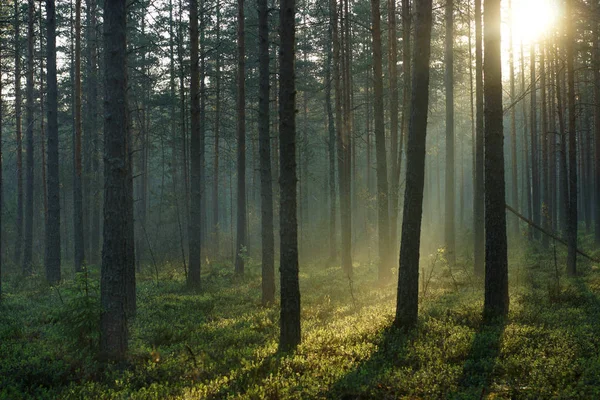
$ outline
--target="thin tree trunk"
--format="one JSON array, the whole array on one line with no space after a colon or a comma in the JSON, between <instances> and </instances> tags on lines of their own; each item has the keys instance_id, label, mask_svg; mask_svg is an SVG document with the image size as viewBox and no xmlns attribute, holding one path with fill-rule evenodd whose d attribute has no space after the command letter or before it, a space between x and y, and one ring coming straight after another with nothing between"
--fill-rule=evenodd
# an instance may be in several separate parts
<instances>
[{"instance_id":1,"label":"thin tree trunk","mask_svg":"<svg viewBox=\"0 0 600 400\"><path fill-rule=\"evenodd\" d=\"M398 285L397 305L394 325L406 330L411 329L416 326L418 315L419 257L420 249L420 238L422 218L426 144L427 125L429 94L429 70L432 22L432 0L416 0L416 20L415 43L413 57L414 69L412 83L411 107L412 111L409 125L407 163L407 176L403 214Z\"/></svg>"},{"instance_id":2,"label":"thin tree trunk","mask_svg":"<svg viewBox=\"0 0 600 400\"><path fill-rule=\"evenodd\" d=\"M18 265L22 262L23 237L23 205L23 170L22 139L22 101L21 78L21 57L20 34L20 25L21 17L19 9L20 0L15 0L14 5L15 9L14 22L14 40L15 62L15 108L16 130L16 165L17 197L16 224L14 263Z\"/></svg>"},{"instance_id":3,"label":"thin tree trunk","mask_svg":"<svg viewBox=\"0 0 600 400\"><path fill-rule=\"evenodd\" d=\"M35 11L34 6L34 0L28 0L28 25L27 46L28 50L26 78L26 152L27 156L26 169L25 224L23 262L23 272L25 276L33 274L33 262L32 258L33 244L33 235L34 171L34 139L33 135L34 115L34 35L34 15Z\"/></svg>"},{"instance_id":4,"label":"thin tree trunk","mask_svg":"<svg viewBox=\"0 0 600 400\"><path fill-rule=\"evenodd\" d=\"M214 153L213 168L213 219L214 223L213 227L214 243L213 248L215 257L218 257L220 253L220 228L219 217L220 213L219 196L219 181L220 171L219 167L220 153L221 101L221 56L219 51L220 39L220 27L221 21L220 6L217 2L216 11L216 32L217 52L215 56L215 91L216 89L215 102Z\"/></svg>"},{"instance_id":5,"label":"thin tree trunk","mask_svg":"<svg viewBox=\"0 0 600 400\"><path fill-rule=\"evenodd\" d=\"M391 144L390 159L391 157L390 191L389 195L390 201L390 219L388 251L390 260L392 254L391 250L396 247L397 239L397 231L399 208L398 209L399 197L399 179L395 179L396 172L400 167L399 162L400 160L399 153L402 149L399 148L399 107L398 78L397 64L398 60L397 39L396 8L396 0L387 0L388 18L388 74L390 89L389 88L390 132Z\"/></svg>"},{"instance_id":6,"label":"thin tree trunk","mask_svg":"<svg viewBox=\"0 0 600 400\"><path fill-rule=\"evenodd\" d=\"M336 196L335 163L336 159L335 145L336 141L336 127L334 119L332 100L332 66L333 52L332 45L333 35L334 13L336 13L335 4L330 1L329 8L329 15L326 68L325 74L326 84L325 88L326 92L326 106L328 122L328 144L329 166L329 197L330 203L329 226L329 257L332 262L336 259L337 253L337 214L336 205L337 201ZM369 134L367 131L367 157L369 160Z\"/></svg>"},{"instance_id":7,"label":"thin tree trunk","mask_svg":"<svg viewBox=\"0 0 600 400\"><path fill-rule=\"evenodd\" d=\"M594 94L594 116L595 162L594 181L595 179L595 202L597 205L600 201L600 37L599 39L600 32L597 20L593 25L593 45L592 54L593 58ZM595 225L594 232L595 244L600 246L600 210L596 209L594 219ZM596 2L595 12L597 16L600 11L600 5Z\"/></svg>"},{"instance_id":8,"label":"thin tree trunk","mask_svg":"<svg viewBox=\"0 0 600 400\"><path fill-rule=\"evenodd\" d=\"M532 219L536 224L540 225L541 210L540 184L539 167L538 133L537 128L537 100L536 67L535 44L532 42L530 46L530 83L531 87L530 110L531 148L531 170L532 192ZM533 234L534 238L539 239L540 235L539 231L533 230Z\"/></svg>"},{"instance_id":9,"label":"thin tree trunk","mask_svg":"<svg viewBox=\"0 0 600 400\"><path fill-rule=\"evenodd\" d=\"M484 220L484 110L483 87L483 74L482 19L481 0L475 0L475 14L476 58L476 131L475 158L475 172L474 205L473 209L474 213L474 271L476 275L483 276L484 272L484 237L485 233Z\"/></svg>"},{"instance_id":10,"label":"thin tree trunk","mask_svg":"<svg viewBox=\"0 0 600 400\"><path fill-rule=\"evenodd\" d=\"M550 230L550 222L548 208L549 199L548 176L548 127L547 104L546 70L546 61L545 57L546 49L544 40L540 45L540 75L541 97L541 124L542 156L541 192L542 196L542 225L546 230ZM549 248L549 239L547 235L542 235L542 244L544 248Z\"/></svg>"},{"instance_id":11,"label":"thin tree trunk","mask_svg":"<svg viewBox=\"0 0 600 400\"><path fill-rule=\"evenodd\" d=\"M259 92L259 116L258 114L261 189L261 224L262 258L262 303L265 305L274 303L275 297L274 245L273 210L273 195L271 165L270 120L269 100L270 88L269 63L269 36L268 17L269 13L267 0L258 0L258 9L259 23L258 27L259 47Z\"/></svg>"},{"instance_id":12,"label":"thin tree trunk","mask_svg":"<svg viewBox=\"0 0 600 400\"><path fill-rule=\"evenodd\" d=\"M518 209L519 207L518 188L518 168L516 118L516 106L511 107L510 123L512 170L512 182L511 201L514 207ZM514 55L513 30L513 14L512 1L509 0L508 6L510 11L509 34L509 52L510 86L510 94L511 104L516 101L515 82ZM517 218L512 218L512 232L515 239L519 238L519 224Z\"/></svg>"},{"instance_id":13,"label":"thin tree trunk","mask_svg":"<svg viewBox=\"0 0 600 400\"><path fill-rule=\"evenodd\" d=\"M455 178L454 117L454 56L453 52L454 32L454 22L453 18L454 0L446 0L445 11L445 22L446 26L445 39L445 53L444 57L445 71L445 87L446 97L445 101L446 113L446 156L445 179L445 236L446 258L450 265L454 265L456 256L455 249Z\"/></svg>"},{"instance_id":14,"label":"thin tree trunk","mask_svg":"<svg viewBox=\"0 0 600 400\"><path fill-rule=\"evenodd\" d=\"M566 32L567 83L568 87L567 101L569 118L568 122L569 144L568 148L569 186L569 203L567 221L567 240L568 244L567 271L570 276L576 275L577 239L578 217L577 200L578 196L577 191L577 157L576 153L577 145L576 118L575 95L574 67L575 51L575 35L573 6L574 0L567 0L566 19L567 23Z\"/></svg>"},{"instance_id":15,"label":"thin tree trunk","mask_svg":"<svg viewBox=\"0 0 600 400\"><path fill-rule=\"evenodd\" d=\"M74 161L75 163L73 173L73 195L74 213L73 217L74 239L74 265L76 273L83 271L85 253L84 248L83 204L82 179L82 124L81 107L82 107L81 74L81 0L76 0L75 9L75 104L75 116Z\"/></svg>"},{"instance_id":16,"label":"thin tree trunk","mask_svg":"<svg viewBox=\"0 0 600 400\"><path fill-rule=\"evenodd\" d=\"M59 282L61 278L61 267L60 202L59 161L58 114L57 68L56 57L56 17L54 0L46 0L47 28L47 77L48 101L47 114L48 126L47 139L48 143L47 148L48 153L47 162L47 194L48 212L47 216L45 260L46 266L46 279L51 285Z\"/></svg>"},{"instance_id":17,"label":"thin tree trunk","mask_svg":"<svg viewBox=\"0 0 600 400\"><path fill-rule=\"evenodd\" d=\"M389 240L390 232L389 223L388 184L385 129L384 124L383 93L382 52L379 0L371 0L372 27L373 59L374 90L375 131L377 187L378 227L379 257L379 263L378 276L381 283L387 279L390 272L389 247ZM394 155L396 150L393 140L397 140L397 132L392 132L392 153ZM396 166L394 160L392 169ZM391 102L395 102L392 98Z\"/></svg>"},{"instance_id":18,"label":"thin tree trunk","mask_svg":"<svg viewBox=\"0 0 600 400\"><path fill-rule=\"evenodd\" d=\"M245 45L244 0L238 0L238 9L237 20L238 24L237 31L238 68L237 73L237 142L237 227L236 247L235 260L235 273L239 275L244 275L245 253L247 251L246 222L246 130L245 118L246 114L245 83Z\"/></svg>"}]
</instances>

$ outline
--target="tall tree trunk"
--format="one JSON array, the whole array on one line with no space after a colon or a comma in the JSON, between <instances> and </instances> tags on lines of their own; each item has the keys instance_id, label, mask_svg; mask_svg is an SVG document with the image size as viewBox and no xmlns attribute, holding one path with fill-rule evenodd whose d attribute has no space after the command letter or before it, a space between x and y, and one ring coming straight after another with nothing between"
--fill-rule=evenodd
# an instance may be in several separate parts
<instances>
[{"instance_id":1,"label":"tall tree trunk","mask_svg":"<svg viewBox=\"0 0 600 400\"><path fill-rule=\"evenodd\" d=\"M548 127L547 104L546 70L545 50L545 40L540 45L540 76L541 98L541 125L542 157L541 191L542 211L542 225L546 230L550 230L550 223L548 206L549 200L548 175ZM542 235L542 244L544 248L548 248L549 244L549 239L548 235Z\"/></svg>"},{"instance_id":2,"label":"tall tree trunk","mask_svg":"<svg viewBox=\"0 0 600 400\"><path fill-rule=\"evenodd\" d=\"M127 351L127 319L129 274L135 269L134 260L131 256L131 232L133 224L132 215L129 210L133 208L131 181L130 145L127 112L127 89L126 0L105 0L104 7L105 88L104 175L105 179L104 192L104 240L102 254L101 285L101 308L100 352L102 357L109 360L120 361L124 359Z\"/></svg>"},{"instance_id":3,"label":"tall tree trunk","mask_svg":"<svg viewBox=\"0 0 600 400\"><path fill-rule=\"evenodd\" d=\"M34 15L35 11L34 6L34 0L28 0L28 27L27 44L28 52L26 78L26 152L27 156L26 169L25 224L23 262L23 273L30 276L33 272L33 262L32 258L33 244L33 235L34 171L34 139L33 135L34 115L34 35Z\"/></svg>"},{"instance_id":4,"label":"tall tree trunk","mask_svg":"<svg viewBox=\"0 0 600 400\"><path fill-rule=\"evenodd\" d=\"M389 88L390 132L391 144L390 159L391 157L390 191L389 195L390 201L390 214L389 230L388 256L391 262L392 253L392 249L396 248L397 238L397 230L399 209L398 205L399 201L399 179L395 179L396 174L396 170L400 168L399 161L399 153L402 149L399 148L399 114L398 72L397 64L398 60L397 39L396 8L396 0L387 0L388 22L388 68ZM387 271L391 266L386 266ZM374 0L372 0L372 9L373 5Z\"/></svg>"},{"instance_id":5,"label":"tall tree trunk","mask_svg":"<svg viewBox=\"0 0 600 400\"><path fill-rule=\"evenodd\" d=\"M444 62L445 66L446 118L446 157L445 180L445 235L446 257L450 265L454 265L456 256L455 251L455 176L454 121L454 57L453 53L454 29L454 25L453 14L454 4L453 0L447 0L445 8L445 20L446 26Z\"/></svg>"},{"instance_id":6,"label":"tall tree trunk","mask_svg":"<svg viewBox=\"0 0 600 400\"><path fill-rule=\"evenodd\" d=\"M374 96L375 131L377 187L378 227L379 255L379 264L378 275L380 282L385 281L388 277L390 271L389 248L389 240L390 232L389 223L388 184L385 129L384 125L383 94L382 51L380 17L379 0L371 0L373 56ZM392 132L392 142L397 139L397 133ZM395 154L395 150L395 145L392 145L392 154ZM395 165L394 160L392 169ZM392 98L391 102L395 102Z\"/></svg>"},{"instance_id":7,"label":"tall tree trunk","mask_svg":"<svg viewBox=\"0 0 600 400\"><path fill-rule=\"evenodd\" d=\"M279 72L280 164L281 168L280 189L280 264L281 305L280 316L280 339L279 348L284 351L292 350L301 342L300 312L300 299L299 282L297 216L296 206L297 198L296 187L297 183L296 168L296 129L295 116L296 110L295 95L296 97L294 64L295 30L295 0L280 0L280 33Z\"/></svg>"},{"instance_id":8,"label":"tall tree trunk","mask_svg":"<svg viewBox=\"0 0 600 400\"><path fill-rule=\"evenodd\" d=\"M259 92L259 113L258 118L261 185L261 227L262 249L262 303L266 305L274 302L275 290L273 209L273 195L271 165L270 121L269 98L270 89L269 62L269 46L268 7L267 0L258 0L258 9L259 23L258 27L259 47Z\"/></svg>"},{"instance_id":9,"label":"tall tree trunk","mask_svg":"<svg viewBox=\"0 0 600 400\"><path fill-rule=\"evenodd\" d=\"M81 75L81 0L76 0L75 9L75 110L75 115L74 162L75 162L73 174L73 195L74 213L73 217L74 237L74 264L76 273L82 271L84 264L84 237L83 214L82 170L82 127L81 106L82 106Z\"/></svg>"},{"instance_id":10,"label":"tall tree trunk","mask_svg":"<svg viewBox=\"0 0 600 400\"><path fill-rule=\"evenodd\" d=\"M473 209L474 215L474 271L476 275L483 276L484 272L484 253L485 244L484 237L485 233L484 218L484 113L483 72L482 19L481 0L475 0L475 9L476 63L476 133L475 156L475 174L474 205Z\"/></svg>"},{"instance_id":11,"label":"tall tree trunk","mask_svg":"<svg viewBox=\"0 0 600 400\"><path fill-rule=\"evenodd\" d=\"M325 74L326 78L326 106L328 122L328 145L329 167L329 199L330 203L329 224L329 257L332 262L336 259L337 253L337 214L336 205L337 201L336 196L335 164L336 158L335 146L336 140L336 125L334 119L332 100L332 68L333 50L332 45L335 14L337 12L333 1L329 1L329 19L328 30L327 51L326 70ZM369 133L367 131L367 159L369 156L369 141L368 137Z\"/></svg>"},{"instance_id":12,"label":"tall tree trunk","mask_svg":"<svg viewBox=\"0 0 600 400\"><path fill-rule=\"evenodd\" d=\"M412 111L409 126L407 160L407 175L402 224L397 304L394 324L403 329L411 329L416 325L418 316L419 257L420 251L420 238L422 218L427 126L429 95L429 70L432 22L432 0L416 0L416 21L415 42L413 56L413 70L411 104Z\"/></svg>"},{"instance_id":13,"label":"tall tree trunk","mask_svg":"<svg viewBox=\"0 0 600 400\"><path fill-rule=\"evenodd\" d=\"M485 221L486 241L484 317L507 316L509 307L507 244L506 227L503 130L502 82L501 63L501 21L500 0L485 0L484 13L484 71L485 79L484 83L485 119Z\"/></svg>"},{"instance_id":14,"label":"tall tree trunk","mask_svg":"<svg viewBox=\"0 0 600 400\"><path fill-rule=\"evenodd\" d=\"M513 26L513 14L512 1L510 0L508 5L510 14L509 31L509 52L510 86L510 98L511 102L510 125L511 149L512 168L511 170L512 176L511 204L517 209L520 207L518 195L518 167L517 144L516 117L516 105L513 103L516 101L515 80L514 57ZM512 220L512 233L515 239L519 238L519 229L518 218L514 217Z\"/></svg>"},{"instance_id":15,"label":"tall tree trunk","mask_svg":"<svg viewBox=\"0 0 600 400\"><path fill-rule=\"evenodd\" d=\"M2 143L3 137L2 138L3 130L3 100L2 91L3 87L2 83L2 79L0 79L0 303L2 300L2 272L3 260L2 255L4 254L3 250L2 239L3 238L2 231L4 220L3 216L4 212L4 192L3 169L3 164L2 153L3 147ZM0 65L2 65L2 49L0 49ZM57 250L60 251L60 245Z\"/></svg>"},{"instance_id":16,"label":"tall tree trunk","mask_svg":"<svg viewBox=\"0 0 600 400\"><path fill-rule=\"evenodd\" d=\"M220 228L219 217L220 213L219 196L219 186L220 166L219 162L220 148L221 106L221 58L218 45L217 44L215 58L215 91L216 89L215 99L214 156L213 165L213 190L212 194L213 220L213 228L214 242L213 249L215 258L220 255ZM220 44L220 27L221 21L220 6L217 2L216 13L216 43Z\"/></svg>"},{"instance_id":17,"label":"tall tree trunk","mask_svg":"<svg viewBox=\"0 0 600 400\"><path fill-rule=\"evenodd\" d=\"M403 145L408 142L405 139L408 133L408 129L410 116L411 98L411 28L412 22L410 0L402 0L402 35L403 53L402 57L403 65L403 94L402 117L400 139L398 158L398 176L393 179L398 182L400 178L400 170L402 163L402 155L404 150Z\"/></svg>"},{"instance_id":18,"label":"tall tree trunk","mask_svg":"<svg viewBox=\"0 0 600 400\"><path fill-rule=\"evenodd\" d=\"M564 71L565 65L563 60L561 69L557 69L556 80L557 110L559 125L560 146L559 153L559 181L558 222L565 238L567 237L567 214L569 198L568 193L569 188L568 183L567 156L567 148L566 144L567 138L565 123L564 101L565 77L565 73L560 74L560 70ZM558 51L555 47L555 62L558 63Z\"/></svg>"},{"instance_id":19,"label":"tall tree trunk","mask_svg":"<svg viewBox=\"0 0 600 400\"><path fill-rule=\"evenodd\" d=\"M191 108L191 131L190 154L191 165L190 174L190 211L189 234L189 264L188 285L197 288L200 286L201 265L201 228L200 223L201 193L200 170L201 166L200 141L200 95L199 52L198 5L198 0L189 0L190 14L190 36L191 70L190 100Z\"/></svg>"},{"instance_id":20,"label":"tall tree trunk","mask_svg":"<svg viewBox=\"0 0 600 400\"><path fill-rule=\"evenodd\" d=\"M245 255L247 243L246 230L246 181L245 177L246 173L246 133L245 118L246 114L245 83L245 45L244 0L238 0L238 9L237 20L238 24L237 31L238 68L237 73L237 163L237 230L235 260L235 271L239 276L244 274Z\"/></svg>"},{"instance_id":21,"label":"tall tree trunk","mask_svg":"<svg viewBox=\"0 0 600 400\"><path fill-rule=\"evenodd\" d=\"M594 128L595 150L594 158L595 162L594 181L595 179L595 204L600 203L600 83L600 36L599 23L595 21L592 28L593 36L593 45L592 54L593 58L594 94ZM596 209L594 217L595 226L594 231L595 244L600 246L600 210ZM600 5L596 3L595 11L596 17L600 12Z\"/></svg>"},{"instance_id":22,"label":"tall tree trunk","mask_svg":"<svg viewBox=\"0 0 600 400\"><path fill-rule=\"evenodd\" d=\"M530 92L531 96L530 101L530 118L531 140L531 171L532 193L532 221L540 226L540 218L541 214L540 210L541 206L540 190L538 136L537 125L537 100L536 67L535 44L533 41L530 46ZM534 229L533 235L536 239L540 238L540 232Z\"/></svg>"},{"instance_id":23,"label":"tall tree trunk","mask_svg":"<svg viewBox=\"0 0 600 400\"><path fill-rule=\"evenodd\" d=\"M205 140L206 134L206 53L205 49L206 11L206 0L201 0L200 5L201 14L200 15L200 57L200 89L199 93L200 97L200 137L199 141L200 149L199 154L200 158L199 175L200 206L199 210L200 230L200 240L199 242L201 249L204 245L207 232L206 215L206 205L205 186L205 166L206 144Z\"/></svg>"},{"instance_id":24,"label":"tall tree trunk","mask_svg":"<svg viewBox=\"0 0 600 400\"><path fill-rule=\"evenodd\" d=\"M577 242L578 214L577 203L578 194L577 193L577 158L576 154L577 148L576 116L575 97L574 64L575 54L575 34L573 4L575 0L567 0L566 17L566 50L568 95L567 93L568 113L569 117L568 122L569 144L568 149L569 187L569 194L567 224L567 238L568 246L567 271L570 276L576 275Z\"/></svg>"},{"instance_id":25,"label":"tall tree trunk","mask_svg":"<svg viewBox=\"0 0 600 400\"><path fill-rule=\"evenodd\" d=\"M523 176L525 197L526 199L526 205L524 209L526 209L528 217L532 219L532 207L531 188L530 165L531 161L530 158L529 147L528 124L527 104L525 98L526 94L525 75L525 59L523 42L521 40L520 47L521 71L521 90L523 98L522 103L523 123L524 165ZM531 227L529 227L528 232L529 239L533 240L533 232Z\"/></svg>"},{"instance_id":26,"label":"tall tree trunk","mask_svg":"<svg viewBox=\"0 0 600 400\"><path fill-rule=\"evenodd\" d=\"M47 88L48 92L47 99L48 103L47 110L48 129L47 134L47 185L48 211L46 229L46 248L45 252L46 278L51 285L59 282L61 278L61 268L60 201L58 121L58 108L57 71L56 54L56 17L54 0L46 0L47 28Z\"/></svg>"},{"instance_id":27,"label":"tall tree trunk","mask_svg":"<svg viewBox=\"0 0 600 400\"><path fill-rule=\"evenodd\" d=\"M21 17L19 8L20 0L15 0L14 5L15 9L14 22L14 40L15 62L15 108L16 130L16 169L17 191L16 231L15 239L15 244L14 263L18 265L22 262L23 237L23 199L23 181L22 128L22 102L21 79L21 57L20 34L20 27Z\"/></svg>"}]
</instances>

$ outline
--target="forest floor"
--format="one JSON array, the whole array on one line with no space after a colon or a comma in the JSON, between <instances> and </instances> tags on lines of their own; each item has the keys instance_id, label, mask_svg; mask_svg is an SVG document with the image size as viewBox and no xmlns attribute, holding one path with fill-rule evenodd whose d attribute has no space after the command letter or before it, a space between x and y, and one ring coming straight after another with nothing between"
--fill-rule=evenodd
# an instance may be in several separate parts
<instances>
[{"instance_id":1,"label":"forest floor","mask_svg":"<svg viewBox=\"0 0 600 400\"><path fill-rule=\"evenodd\" d=\"M581 262L581 276L572 280L564 277L564 251L560 248L555 266L553 250L538 253L531 249L511 257L511 312L506 322L486 326L480 321L483 302L482 281L473 278L467 265L456 265L451 271L443 261L443 253L423 258L419 328L407 336L389 328L395 312L396 275L387 286L377 285L375 264L356 265L352 285L338 267L318 265L302 265L301 274L303 343L294 354L277 355L279 309L260 306L260 267L251 261L244 279L234 277L231 266L212 264L203 267L204 290L198 294L186 289L178 266L167 265L154 272L138 276L138 313L130 328L130 357L126 366L105 366L94 359L98 337L98 269L90 267L90 277L82 275L53 289L43 285L41 276L24 279L10 278L4 287L5 297L0 309L0 398L106 399L227 398L258 399L300 398L347 399L440 398L470 399L491 398L600 398L600 269L593 264Z\"/></svg>"}]
</instances>

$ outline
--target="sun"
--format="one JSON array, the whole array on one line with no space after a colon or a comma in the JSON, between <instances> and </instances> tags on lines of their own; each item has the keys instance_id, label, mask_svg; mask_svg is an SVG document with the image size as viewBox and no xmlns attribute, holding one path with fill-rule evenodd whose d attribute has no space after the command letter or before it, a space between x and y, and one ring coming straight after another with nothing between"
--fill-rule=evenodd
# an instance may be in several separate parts
<instances>
[{"instance_id":1,"label":"sun","mask_svg":"<svg viewBox=\"0 0 600 400\"><path fill-rule=\"evenodd\" d=\"M513 43L518 46L521 42L528 44L539 40L552 31L559 19L559 6L557 0L512 0L512 19Z\"/></svg>"}]
</instances>

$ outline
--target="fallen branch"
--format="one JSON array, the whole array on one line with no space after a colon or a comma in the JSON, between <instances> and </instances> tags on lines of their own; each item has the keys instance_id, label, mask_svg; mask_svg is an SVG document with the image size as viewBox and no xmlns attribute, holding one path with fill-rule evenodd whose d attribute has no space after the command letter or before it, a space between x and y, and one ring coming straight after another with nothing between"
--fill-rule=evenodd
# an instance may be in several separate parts
<instances>
[{"instance_id":1,"label":"fallen branch","mask_svg":"<svg viewBox=\"0 0 600 400\"><path fill-rule=\"evenodd\" d=\"M545 229L540 226L522 215L517 211L513 208L507 204L505 204L506 209L516 215L517 217L525 222L529 225L564 245L568 247L568 243L566 241ZM575 251L582 256L592 261L600 263L600 260L593 257L589 255L578 249Z\"/></svg>"}]
</instances>

